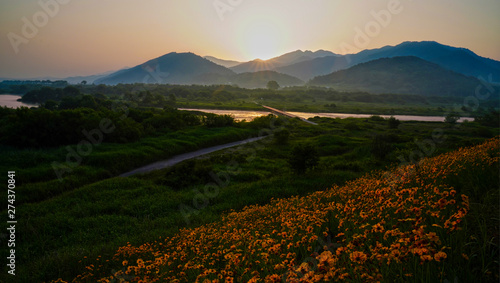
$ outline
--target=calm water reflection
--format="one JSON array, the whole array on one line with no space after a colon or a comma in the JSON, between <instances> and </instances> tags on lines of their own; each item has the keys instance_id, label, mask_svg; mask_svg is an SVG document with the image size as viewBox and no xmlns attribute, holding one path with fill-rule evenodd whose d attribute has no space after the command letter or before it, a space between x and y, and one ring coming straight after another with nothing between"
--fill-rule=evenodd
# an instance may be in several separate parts
<instances>
[{"instance_id":1,"label":"calm water reflection","mask_svg":"<svg viewBox=\"0 0 500 283\"><path fill-rule=\"evenodd\" d=\"M270 114L270 112L262 111L231 110L224 110L202 109L195 109L179 108L179 110L185 110L200 111L204 112L217 114L222 115L226 114L233 115L237 121L244 120L251 121L253 118L262 116ZM372 114L358 114L336 113L316 113L294 112L287 112L289 113L305 119L311 118L317 116L321 117L336 118L368 118L374 115ZM399 120L404 121L415 121L438 122L443 122L446 118L439 116L423 116L401 115L391 115ZM467 117L462 117L458 122L462 122L466 120L473 121L473 118ZM385 118L392 117L390 115L378 115Z\"/></svg>"},{"instance_id":2,"label":"calm water reflection","mask_svg":"<svg viewBox=\"0 0 500 283\"><path fill-rule=\"evenodd\" d=\"M0 94L0 106L3 107L5 106L9 108L29 107L36 107L39 105L33 104L28 104L18 101L17 100L22 97L19 95L4 94Z\"/></svg>"}]
</instances>

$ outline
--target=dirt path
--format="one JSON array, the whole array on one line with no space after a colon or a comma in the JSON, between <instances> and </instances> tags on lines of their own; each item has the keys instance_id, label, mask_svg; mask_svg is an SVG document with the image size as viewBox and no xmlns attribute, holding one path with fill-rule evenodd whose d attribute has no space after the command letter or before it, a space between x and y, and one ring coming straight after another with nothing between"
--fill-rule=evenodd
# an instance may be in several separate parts
<instances>
[{"instance_id":1,"label":"dirt path","mask_svg":"<svg viewBox=\"0 0 500 283\"><path fill-rule=\"evenodd\" d=\"M192 152L181 154L165 160L157 162L144 166L118 176L122 177L126 177L131 176L137 174L142 174L172 166L183 161L194 158L224 149L257 141L262 139L266 137L258 137L230 143L206 148Z\"/></svg>"}]
</instances>

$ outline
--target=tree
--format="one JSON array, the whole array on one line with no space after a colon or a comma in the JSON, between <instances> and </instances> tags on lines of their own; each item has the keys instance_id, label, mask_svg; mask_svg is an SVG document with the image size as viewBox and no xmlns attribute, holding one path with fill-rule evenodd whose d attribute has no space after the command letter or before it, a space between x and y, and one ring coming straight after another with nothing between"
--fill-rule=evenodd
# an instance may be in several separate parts
<instances>
[{"instance_id":1,"label":"tree","mask_svg":"<svg viewBox=\"0 0 500 283\"><path fill-rule=\"evenodd\" d=\"M68 86L63 89L63 96L66 97L76 97L80 95L81 94L79 89L73 86Z\"/></svg>"},{"instance_id":2,"label":"tree","mask_svg":"<svg viewBox=\"0 0 500 283\"><path fill-rule=\"evenodd\" d=\"M388 120L388 125L390 129L396 129L398 128L400 124L400 120L396 119L396 118L391 116Z\"/></svg>"},{"instance_id":3,"label":"tree","mask_svg":"<svg viewBox=\"0 0 500 283\"><path fill-rule=\"evenodd\" d=\"M277 83L279 82L277 82L273 80L274 81L269 81L267 84L267 88L271 90L276 90L280 88L279 84Z\"/></svg>"},{"instance_id":4,"label":"tree","mask_svg":"<svg viewBox=\"0 0 500 283\"><path fill-rule=\"evenodd\" d=\"M295 146L292 150L291 156L288 161L292 169L295 173L299 174L303 174L309 169L315 167L318 163L319 159L318 154L316 148L311 145L307 144L300 144Z\"/></svg>"},{"instance_id":5,"label":"tree","mask_svg":"<svg viewBox=\"0 0 500 283\"><path fill-rule=\"evenodd\" d=\"M52 100L48 100L41 106L49 110L56 110L58 106L58 103L56 101Z\"/></svg>"},{"instance_id":6,"label":"tree","mask_svg":"<svg viewBox=\"0 0 500 283\"><path fill-rule=\"evenodd\" d=\"M457 113L451 112L453 113L449 113L445 118L445 122L447 123L454 124L460 119L460 117Z\"/></svg>"},{"instance_id":7,"label":"tree","mask_svg":"<svg viewBox=\"0 0 500 283\"><path fill-rule=\"evenodd\" d=\"M476 117L474 121L479 122L482 126L499 127L500 125L500 112L494 109L492 109L488 112L483 114Z\"/></svg>"},{"instance_id":8,"label":"tree","mask_svg":"<svg viewBox=\"0 0 500 283\"><path fill-rule=\"evenodd\" d=\"M172 93L171 92L168 96L167 105L172 106L170 107L175 107L176 105L176 96Z\"/></svg>"}]
</instances>

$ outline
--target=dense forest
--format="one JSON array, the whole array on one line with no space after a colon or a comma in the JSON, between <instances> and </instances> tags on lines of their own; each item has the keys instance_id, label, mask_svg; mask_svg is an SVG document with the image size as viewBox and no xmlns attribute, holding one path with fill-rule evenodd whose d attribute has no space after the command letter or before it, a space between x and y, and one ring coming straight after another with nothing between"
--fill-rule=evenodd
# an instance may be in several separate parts
<instances>
[{"instance_id":1,"label":"dense forest","mask_svg":"<svg viewBox=\"0 0 500 283\"><path fill-rule=\"evenodd\" d=\"M190 86L150 85L137 84L112 86L98 85L77 85L61 88L43 87L29 91L21 99L25 102L39 103L42 107L35 109L22 108L15 110L0 107L1 134L0 143L20 147L51 147L76 143L85 138L85 132L94 129L99 129L99 124L104 120L110 120L112 132L106 136L106 142L126 143L136 141L143 137L153 135L157 132L176 131L190 126L203 125L214 127L232 126L235 120L228 116L220 116L204 113L190 113L175 109L179 105L185 105L191 102L202 101L214 106L240 99L240 100L282 103L289 101L299 103L307 101L323 100L329 102L322 106L331 111L337 111L337 105L351 101L367 103L399 103L420 104L453 103L460 99L448 97L427 97L415 95L373 94L358 92L347 93L323 88L290 88L279 91L262 89L252 90L229 86ZM499 99L491 99L482 102L481 106L476 107L474 114L481 123L494 126L498 120L496 107ZM465 112L471 110L462 105L461 110ZM261 107L255 104L255 109Z\"/></svg>"}]
</instances>

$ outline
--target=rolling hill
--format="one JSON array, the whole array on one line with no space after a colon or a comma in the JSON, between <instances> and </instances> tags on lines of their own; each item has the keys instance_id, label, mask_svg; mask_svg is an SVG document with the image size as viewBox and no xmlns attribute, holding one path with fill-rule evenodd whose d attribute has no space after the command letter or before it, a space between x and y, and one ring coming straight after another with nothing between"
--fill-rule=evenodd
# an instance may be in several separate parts
<instances>
[{"instance_id":1,"label":"rolling hill","mask_svg":"<svg viewBox=\"0 0 500 283\"><path fill-rule=\"evenodd\" d=\"M315 52L309 51L305 51L297 50L283 55L266 60L257 59L252 61L243 63L238 65L231 68L235 73L253 72L269 70L275 70L280 67L311 60L317 58L328 56L335 56L337 55L329 51L319 50Z\"/></svg>"},{"instance_id":2,"label":"rolling hill","mask_svg":"<svg viewBox=\"0 0 500 283\"><path fill-rule=\"evenodd\" d=\"M242 62L231 60L227 60L221 59L211 56L205 56L202 58L204 58L212 62L225 67L228 68L229 68L233 67L242 63Z\"/></svg>"},{"instance_id":3,"label":"rolling hill","mask_svg":"<svg viewBox=\"0 0 500 283\"><path fill-rule=\"evenodd\" d=\"M210 84L218 81L225 82L224 78L230 76L234 75L234 72L222 66L216 64L210 61L192 53L178 53L172 52L129 69L125 69L111 74L94 82L96 84L108 84L112 85L122 83L159 83L164 84L168 83L177 84Z\"/></svg>"},{"instance_id":4,"label":"rolling hill","mask_svg":"<svg viewBox=\"0 0 500 283\"><path fill-rule=\"evenodd\" d=\"M434 63L429 62L414 56L403 56L405 57L384 58L371 61L366 63L362 63L348 69L335 72L328 75L316 77L309 82L309 85L322 86L328 86L343 90L354 91L364 91L372 93L384 93L413 94L431 96L466 96L475 94L475 89L480 83L479 79L472 77L468 77L464 75L444 68Z\"/></svg>"},{"instance_id":5,"label":"rolling hill","mask_svg":"<svg viewBox=\"0 0 500 283\"><path fill-rule=\"evenodd\" d=\"M241 87L248 88L266 88L268 82L273 80L278 82L281 87L286 86L292 86L303 85L305 82L297 78L289 75L283 74L273 71L261 71L257 72L251 72L238 74L232 77L231 78L231 83L236 84Z\"/></svg>"}]
</instances>

